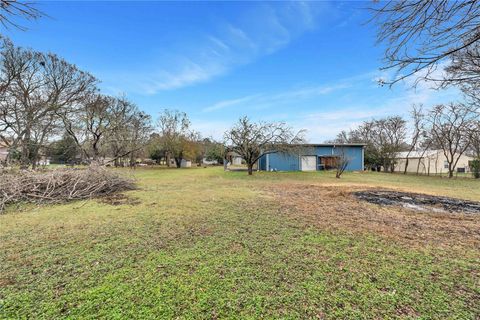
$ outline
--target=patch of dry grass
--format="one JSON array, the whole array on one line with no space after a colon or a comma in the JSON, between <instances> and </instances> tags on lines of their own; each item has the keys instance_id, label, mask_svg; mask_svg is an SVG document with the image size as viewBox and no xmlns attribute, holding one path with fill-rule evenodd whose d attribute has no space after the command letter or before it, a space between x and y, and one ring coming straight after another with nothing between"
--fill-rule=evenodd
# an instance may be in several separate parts
<instances>
[{"instance_id":1,"label":"patch of dry grass","mask_svg":"<svg viewBox=\"0 0 480 320\"><path fill-rule=\"evenodd\" d=\"M411 246L433 245L451 249L480 247L480 214L440 213L419 212L405 208L391 206L385 207L360 201L351 194L355 191L364 190L366 188L338 186L324 186L303 184L277 184L269 189L284 211L307 224L314 225L326 230L340 230L350 233L375 233L392 241L405 243Z\"/></svg>"}]
</instances>

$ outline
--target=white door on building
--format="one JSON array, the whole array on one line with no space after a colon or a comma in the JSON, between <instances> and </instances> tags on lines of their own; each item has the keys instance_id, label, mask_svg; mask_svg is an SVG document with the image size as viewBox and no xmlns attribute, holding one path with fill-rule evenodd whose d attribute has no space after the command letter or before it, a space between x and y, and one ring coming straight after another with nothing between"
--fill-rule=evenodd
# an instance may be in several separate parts
<instances>
[{"instance_id":1,"label":"white door on building","mask_svg":"<svg viewBox=\"0 0 480 320\"><path fill-rule=\"evenodd\" d=\"M301 156L301 171L314 171L317 169L316 156Z\"/></svg>"}]
</instances>

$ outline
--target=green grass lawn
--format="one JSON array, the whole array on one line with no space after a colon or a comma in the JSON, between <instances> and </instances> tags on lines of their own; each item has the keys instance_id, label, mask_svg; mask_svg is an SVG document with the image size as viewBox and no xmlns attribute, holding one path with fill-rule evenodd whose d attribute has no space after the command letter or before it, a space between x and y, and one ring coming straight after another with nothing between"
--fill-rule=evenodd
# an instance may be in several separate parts
<instances>
[{"instance_id":1,"label":"green grass lawn","mask_svg":"<svg viewBox=\"0 0 480 320\"><path fill-rule=\"evenodd\" d=\"M434 243L418 246L371 231L361 231L316 226L303 218L294 208L285 208L269 190L279 185L352 188L373 187L390 188L480 200L480 182L472 179L449 179L372 173L347 173L339 180L331 173L256 173L250 178L243 172L223 172L222 168L195 169L150 169L124 170L137 178L140 189L126 193L132 202L115 206L96 200L54 206L13 208L0 217L0 318L87 319L164 319L271 318L370 319L374 318L477 319L480 315L479 243L465 237L465 245L441 246ZM364 204L365 208L385 215L391 210ZM400 211L395 214L417 215Z\"/></svg>"}]
</instances>

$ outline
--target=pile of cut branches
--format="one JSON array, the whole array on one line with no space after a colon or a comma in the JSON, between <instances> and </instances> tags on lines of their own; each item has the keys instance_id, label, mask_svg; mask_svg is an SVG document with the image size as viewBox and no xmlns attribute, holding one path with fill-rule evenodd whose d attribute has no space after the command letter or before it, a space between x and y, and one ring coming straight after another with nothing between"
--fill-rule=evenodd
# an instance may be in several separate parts
<instances>
[{"instance_id":1,"label":"pile of cut branches","mask_svg":"<svg viewBox=\"0 0 480 320\"><path fill-rule=\"evenodd\" d=\"M61 203L76 200L95 198L110 195L114 193L135 189L134 181L121 175L111 170L101 167L90 167L86 169L60 169L42 172L28 171L23 171L12 173L4 173L0 175L0 213L2 213L7 205L24 202L29 203L41 204L52 203Z\"/></svg>"}]
</instances>

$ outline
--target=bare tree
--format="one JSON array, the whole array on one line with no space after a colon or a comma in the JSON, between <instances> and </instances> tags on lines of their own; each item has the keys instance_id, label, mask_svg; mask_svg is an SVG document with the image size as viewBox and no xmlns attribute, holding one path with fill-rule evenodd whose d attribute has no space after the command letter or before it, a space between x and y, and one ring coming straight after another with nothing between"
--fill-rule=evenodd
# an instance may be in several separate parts
<instances>
[{"instance_id":1,"label":"bare tree","mask_svg":"<svg viewBox=\"0 0 480 320\"><path fill-rule=\"evenodd\" d=\"M406 155L405 165L404 170L404 174L407 174L407 171L409 163L409 159L410 155L413 151L418 149L418 143L424 133L425 135L424 120L424 116L422 108L422 105L417 106L413 104L411 112L412 128L410 144L409 148Z\"/></svg>"},{"instance_id":2,"label":"bare tree","mask_svg":"<svg viewBox=\"0 0 480 320\"><path fill-rule=\"evenodd\" d=\"M340 143L363 143L366 145L365 150L365 165L379 172L382 166L385 171L394 171L395 161L398 152L402 151L405 145L406 131L406 122L401 116L392 116L384 118L366 121L356 128L348 132L342 131L333 142Z\"/></svg>"},{"instance_id":3,"label":"bare tree","mask_svg":"<svg viewBox=\"0 0 480 320\"><path fill-rule=\"evenodd\" d=\"M288 152L297 144L303 142L303 131L295 132L284 123L251 122L248 117L243 117L229 130L224 134L225 144L228 146L229 150L234 152L241 156L247 164L249 176L253 174L253 167L262 155L283 151Z\"/></svg>"},{"instance_id":4,"label":"bare tree","mask_svg":"<svg viewBox=\"0 0 480 320\"><path fill-rule=\"evenodd\" d=\"M353 141L352 135L352 131L348 132L344 130L342 130L342 131L338 133L334 140L325 141L328 143L337 143L341 144L350 143L352 139Z\"/></svg>"},{"instance_id":5,"label":"bare tree","mask_svg":"<svg viewBox=\"0 0 480 320\"><path fill-rule=\"evenodd\" d=\"M137 106L133 103L124 98L118 98L120 107L112 108L110 116L111 120L110 125L106 133L105 142L106 148L114 159L110 160L117 166L124 165L127 156L130 166L135 167L136 162L136 158L139 153L145 146L151 132L151 117L145 113L139 110Z\"/></svg>"},{"instance_id":6,"label":"bare tree","mask_svg":"<svg viewBox=\"0 0 480 320\"><path fill-rule=\"evenodd\" d=\"M85 96L95 89L96 80L91 75L80 70L75 66L53 54L46 54L14 46L11 42L5 40L0 55L0 86L2 93L0 100L0 135L3 141L9 141L11 148L20 148L22 167L35 166L40 152L48 138L55 134L59 118L55 115L59 110L83 100Z\"/></svg>"},{"instance_id":7,"label":"bare tree","mask_svg":"<svg viewBox=\"0 0 480 320\"><path fill-rule=\"evenodd\" d=\"M376 145L383 163L384 171L388 171L393 172L395 167L397 155L402 149L405 144L406 130L406 122L401 116L393 116L374 121L375 124L373 132L374 135L373 140Z\"/></svg>"},{"instance_id":8,"label":"bare tree","mask_svg":"<svg viewBox=\"0 0 480 320\"><path fill-rule=\"evenodd\" d=\"M419 175L420 171L421 162L425 155L431 148L434 141L431 136L431 129L425 122L425 129L421 135L419 136L418 143L419 149L421 150L421 154L419 156L419 161L417 162L416 175ZM427 174L428 176L430 173L428 169Z\"/></svg>"},{"instance_id":9,"label":"bare tree","mask_svg":"<svg viewBox=\"0 0 480 320\"><path fill-rule=\"evenodd\" d=\"M436 82L440 85L451 82L469 80L479 80L479 73L466 64L462 64L463 68L456 68L456 71L448 76L439 76L435 72L443 63L453 59L455 64L465 54L476 53L480 38L480 7L477 0L454 1L440 0L391 0L385 2L379 1L371 8L374 14L372 20L378 27L377 38L379 43L385 43L387 47L385 54L385 69L392 69L396 71L395 78L385 81L390 85L411 76L416 76L417 81L424 79Z\"/></svg>"},{"instance_id":10,"label":"bare tree","mask_svg":"<svg viewBox=\"0 0 480 320\"><path fill-rule=\"evenodd\" d=\"M122 97L118 98L97 94L93 94L86 99L81 103L75 105L71 108L62 110L64 113L57 113L63 121L65 131L70 135L81 150L85 160L94 163L100 163L107 153L112 148L112 144L120 149L115 150L113 162L116 159L127 156L140 149L139 142L145 128L139 128L140 111L129 101ZM142 123L149 121L149 117L141 112ZM140 132L133 132L135 126ZM118 147L117 143L123 145ZM120 133L124 133L123 138Z\"/></svg>"},{"instance_id":11,"label":"bare tree","mask_svg":"<svg viewBox=\"0 0 480 320\"><path fill-rule=\"evenodd\" d=\"M376 171L380 171L383 161L381 158L378 146L375 139L375 131L376 123L373 119L372 121L364 121L358 128L351 130L348 134L348 138L341 143L349 142L350 143L365 143L365 165L369 168Z\"/></svg>"},{"instance_id":12,"label":"bare tree","mask_svg":"<svg viewBox=\"0 0 480 320\"><path fill-rule=\"evenodd\" d=\"M468 105L457 103L451 103L447 105L438 105L432 109L428 116L428 120L431 126L431 133L432 139L442 150L448 164L449 179L453 177L453 173L460 158L470 146L470 130L478 116L474 109Z\"/></svg>"},{"instance_id":13,"label":"bare tree","mask_svg":"<svg viewBox=\"0 0 480 320\"><path fill-rule=\"evenodd\" d=\"M338 147L334 148L334 153L336 157L336 179L340 179L343 173L347 168L351 160L349 156L348 156L344 147Z\"/></svg>"},{"instance_id":14,"label":"bare tree","mask_svg":"<svg viewBox=\"0 0 480 320\"><path fill-rule=\"evenodd\" d=\"M34 4L30 2L14 0L0 0L0 24L5 28L14 28L22 30L27 29L18 22L18 18L29 20L36 20L44 15L42 12L35 8Z\"/></svg>"},{"instance_id":15,"label":"bare tree","mask_svg":"<svg viewBox=\"0 0 480 320\"><path fill-rule=\"evenodd\" d=\"M467 96L479 102L479 98L478 94L479 90L480 70L480 43L475 43L475 44L454 53L451 58L451 64L445 69L448 73L449 77L447 84L452 84L459 85Z\"/></svg>"},{"instance_id":16,"label":"bare tree","mask_svg":"<svg viewBox=\"0 0 480 320\"><path fill-rule=\"evenodd\" d=\"M129 157L130 166L135 168L136 164L136 159L140 151L144 149L145 146L152 129L151 124L151 117L147 114L141 111L137 110L131 114L130 123L127 123L126 131L129 132L129 136L127 150ZM125 157L125 154L121 155Z\"/></svg>"}]
</instances>

